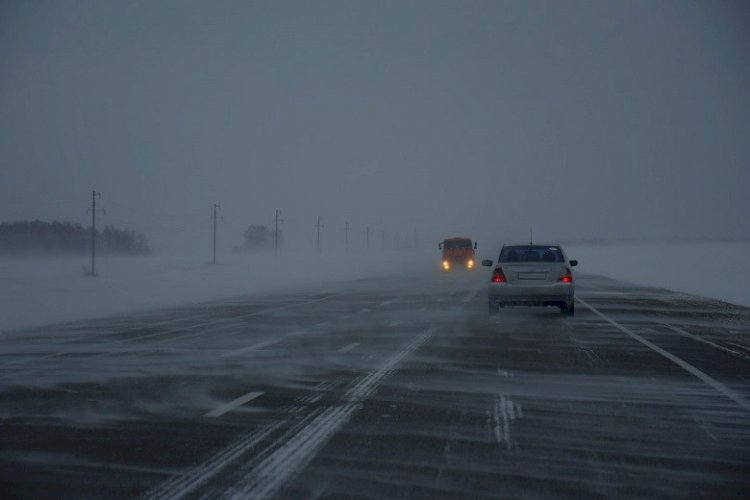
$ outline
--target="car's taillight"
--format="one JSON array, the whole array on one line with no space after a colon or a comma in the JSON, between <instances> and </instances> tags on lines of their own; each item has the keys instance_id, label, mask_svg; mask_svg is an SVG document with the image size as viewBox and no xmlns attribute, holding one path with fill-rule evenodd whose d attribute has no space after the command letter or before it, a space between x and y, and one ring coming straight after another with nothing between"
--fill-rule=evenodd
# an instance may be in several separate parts
<instances>
[{"instance_id":1,"label":"car's taillight","mask_svg":"<svg viewBox=\"0 0 750 500\"><path fill-rule=\"evenodd\" d=\"M500 268L499 266L494 269L491 280L492 283L499 283L506 282L506 278L503 272L501 266Z\"/></svg>"},{"instance_id":2,"label":"car's taillight","mask_svg":"<svg viewBox=\"0 0 750 500\"><path fill-rule=\"evenodd\" d=\"M570 269L566 267L564 267L558 279L559 282L566 283L572 283L573 281L573 277Z\"/></svg>"}]
</instances>

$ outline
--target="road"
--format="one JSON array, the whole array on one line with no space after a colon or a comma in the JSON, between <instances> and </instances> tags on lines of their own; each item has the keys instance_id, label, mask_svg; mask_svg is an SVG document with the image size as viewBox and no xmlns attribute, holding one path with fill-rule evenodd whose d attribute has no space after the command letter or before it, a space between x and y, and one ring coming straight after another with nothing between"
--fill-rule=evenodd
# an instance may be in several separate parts
<instances>
[{"instance_id":1,"label":"road","mask_svg":"<svg viewBox=\"0 0 750 500\"><path fill-rule=\"evenodd\" d=\"M487 316L485 271L461 274L419 274L366 279L292 293L244 297L181 308L4 333L0 338L0 488L5 498L428 498L599 497L750 497L750 309L668 291L623 283L599 276L578 276L576 317L567 317L550 308L505 308L496 316Z\"/></svg>"}]
</instances>

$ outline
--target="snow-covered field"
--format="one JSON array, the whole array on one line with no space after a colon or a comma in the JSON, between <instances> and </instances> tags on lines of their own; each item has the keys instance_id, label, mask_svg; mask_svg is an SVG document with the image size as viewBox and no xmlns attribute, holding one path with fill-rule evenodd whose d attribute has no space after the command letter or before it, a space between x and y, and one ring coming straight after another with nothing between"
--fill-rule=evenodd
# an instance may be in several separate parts
<instances>
[{"instance_id":1,"label":"snow-covered field","mask_svg":"<svg viewBox=\"0 0 750 500\"><path fill-rule=\"evenodd\" d=\"M705 297L713 298L740 305L750 306L750 242L729 243L725 242L716 242L692 243L643 243L600 245L569 245L565 247L570 258L579 260L578 272L599 274L629 282L661 287Z\"/></svg>"},{"instance_id":2,"label":"snow-covered field","mask_svg":"<svg viewBox=\"0 0 750 500\"><path fill-rule=\"evenodd\" d=\"M297 289L303 290L320 289L339 281L388 273L401 273L416 266L428 269L440 258L436 253L424 255L386 256L353 254L348 256L286 255L280 257L239 255L224 256L218 264L212 265L200 257L190 256L103 257L98 262L99 277L85 276L83 269L88 264L85 258L0 260L0 331L10 329L181 305L247 294ZM642 243L609 245L568 245L566 249L570 257L580 260L578 272L601 274L625 281L663 287L738 304L750 306L750 243L731 243L651 244Z\"/></svg>"},{"instance_id":3,"label":"snow-covered field","mask_svg":"<svg viewBox=\"0 0 750 500\"><path fill-rule=\"evenodd\" d=\"M211 264L204 258L193 256L156 255L139 257L102 257L97 260L97 277L87 276L83 270L91 265L84 257L0 260L0 331L4 330L176 306L249 294L295 290L322 290L336 282L403 270L415 264L414 256L368 256L353 254L347 256L289 255L251 255L241 254L222 256L217 264Z\"/></svg>"}]
</instances>

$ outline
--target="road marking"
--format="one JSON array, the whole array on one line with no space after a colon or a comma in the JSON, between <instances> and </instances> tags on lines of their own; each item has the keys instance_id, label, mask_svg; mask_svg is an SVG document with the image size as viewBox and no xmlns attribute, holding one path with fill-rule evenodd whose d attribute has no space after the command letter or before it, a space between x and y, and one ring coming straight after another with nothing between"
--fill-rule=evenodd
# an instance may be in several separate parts
<instances>
[{"instance_id":1,"label":"road marking","mask_svg":"<svg viewBox=\"0 0 750 500\"><path fill-rule=\"evenodd\" d=\"M699 342L709 345L723 351L742 358L746 360L750 360L750 357L749 357L743 353L715 343L686 331L678 327L668 324L663 324L668 328L677 333L681 334Z\"/></svg>"},{"instance_id":2,"label":"road marking","mask_svg":"<svg viewBox=\"0 0 750 500\"><path fill-rule=\"evenodd\" d=\"M330 407L318 415L300 430L283 442L268 455L246 476L238 483L229 487L228 491L221 498L243 499L250 498L271 498L286 481L310 462L330 438L344 426L367 398L376 390L383 379L395 370L397 365L419 348L428 340L432 333L426 331L391 357L378 369L370 373L349 389L339 404Z\"/></svg>"},{"instance_id":3,"label":"road marking","mask_svg":"<svg viewBox=\"0 0 750 500\"><path fill-rule=\"evenodd\" d=\"M285 411L287 417L305 416L303 420L269 444L267 439L290 422L290 418L276 420L261 428L245 434L225 448L220 450L204 462L172 477L146 493L143 498L160 500L184 498L197 490L232 464L257 457L266 457L264 461L249 471L250 475L240 484L255 488L265 487L265 491L273 491L282 485L284 481L311 459L328 438L347 422L352 413L359 409L362 402L373 393L384 378L390 375L401 361L420 347L431 337L435 329L428 329L403 349L387 360L381 368L355 380L339 403L326 409L312 410L306 405L293 407ZM243 494L241 490L227 485L227 494L243 498L264 496ZM273 469L280 455L292 455L291 460L278 466L279 474L274 474ZM325 391L337 385L338 380L322 382L316 390ZM298 446L298 441L313 440L317 446ZM266 477L258 469L266 463L269 467L265 469ZM344 415L335 412L343 408ZM264 478L272 483L261 483ZM316 393L314 401L320 399ZM267 463L275 458L274 463Z\"/></svg>"},{"instance_id":4,"label":"road marking","mask_svg":"<svg viewBox=\"0 0 750 500\"><path fill-rule=\"evenodd\" d=\"M345 353L350 351L357 347L357 346L361 344L357 342L358 343L352 343L345 346L339 349L338 350L337 352L341 353Z\"/></svg>"},{"instance_id":5,"label":"road marking","mask_svg":"<svg viewBox=\"0 0 750 500\"><path fill-rule=\"evenodd\" d=\"M404 321L402 320L395 320L389 323L389 327L395 327L400 325L404 323Z\"/></svg>"},{"instance_id":6,"label":"road marking","mask_svg":"<svg viewBox=\"0 0 750 500\"><path fill-rule=\"evenodd\" d=\"M281 339L274 339L260 342L250 346L231 351L222 355L221 357L231 357L240 355L245 353L250 352L261 349L279 343Z\"/></svg>"},{"instance_id":7,"label":"road marking","mask_svg":"<svg viewBox=\"0 0 750 500\"><path fill-rule=\"evenodd\" d=\"M575 298L583 305L619 330L668 359L733 401L745 410L750 411L750 403L743 397L728 387L703 372L699 369L628 329L602 313L579 297Z\"/></svg>"},{"instance_id":8,"label":"road marking","mask_svg":"<svg viewBox=\"0 0 750 500\"><path fill-rule=\"evenodd\" d=\"M206 417L218 417L250 401L262 395L264 392L251 392L236 399L213 410L209 412L204 415Z\"/></svg>"},{"instance_id":9,"label":"road marking","mask_svg":"<svg viewBox=\"0 0 750 500\"><path fill-rule=\"evenodd\" d=\"M379 304L382 308L382 306L387 306L391 305L400 301L400 298L395 298L387 300L386 300L382 302Z\"/></svg>"},{"instance_id":10,"label":"road marking","mask_svg":"<svg viewBox=\"0 0 750 500\"><path fill-rule=\"evenodd\" d=\"M475 291L473 292L472 292L466 297L462 300L463 303L467 303L471 302L473 298L477 295L477 293L479 292Z\"/></svg>"},{"instance_id":11,"label":"road marking","mask_svg":"<svg viewBox=\"0 0 750 500\"><path fill-rule=\"evenodd\" d=\"M523 415L520 405L516 404L512 400L501 394L498 398L496 395L492 410L492 422L488 421L488 425L492 424L492 429L496 443L503 445L508 450L514 447L514 443L511 438L511 423L518 418L522 417Z\"/></svg>"}]
</instances>

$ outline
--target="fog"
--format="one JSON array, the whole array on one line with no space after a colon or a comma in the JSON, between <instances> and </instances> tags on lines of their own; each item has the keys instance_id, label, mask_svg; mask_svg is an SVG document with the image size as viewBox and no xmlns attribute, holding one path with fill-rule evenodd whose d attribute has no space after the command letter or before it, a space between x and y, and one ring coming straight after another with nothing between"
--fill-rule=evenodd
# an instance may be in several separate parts
<instances>
[{"instance_id":1,"label":"fog","mask_svg":"<svg viewBox=\"0 0 750 500\"><path fill-rule=\"evenodd\" d=\"M750 9L746 2L631 1L627 2L437 2L280 2L96 1L3 1L0 17L0 220L63 219L86 223L92 189L102 192L103 222L143 232L158 250L210 248L212 204L221 204L220 252L229 253L248 224L270 224L278 208L287 245L306 252L314 248L316 217L323 217L323 250L343 249L348 220L353 248L362 248L366 226L377 244L391 245L415 236L420 245L431 248L443 236L467 235L492 245L533 235L544 240L635 238L749 238L750 138Z\"/></svg>"}]
</instances>

